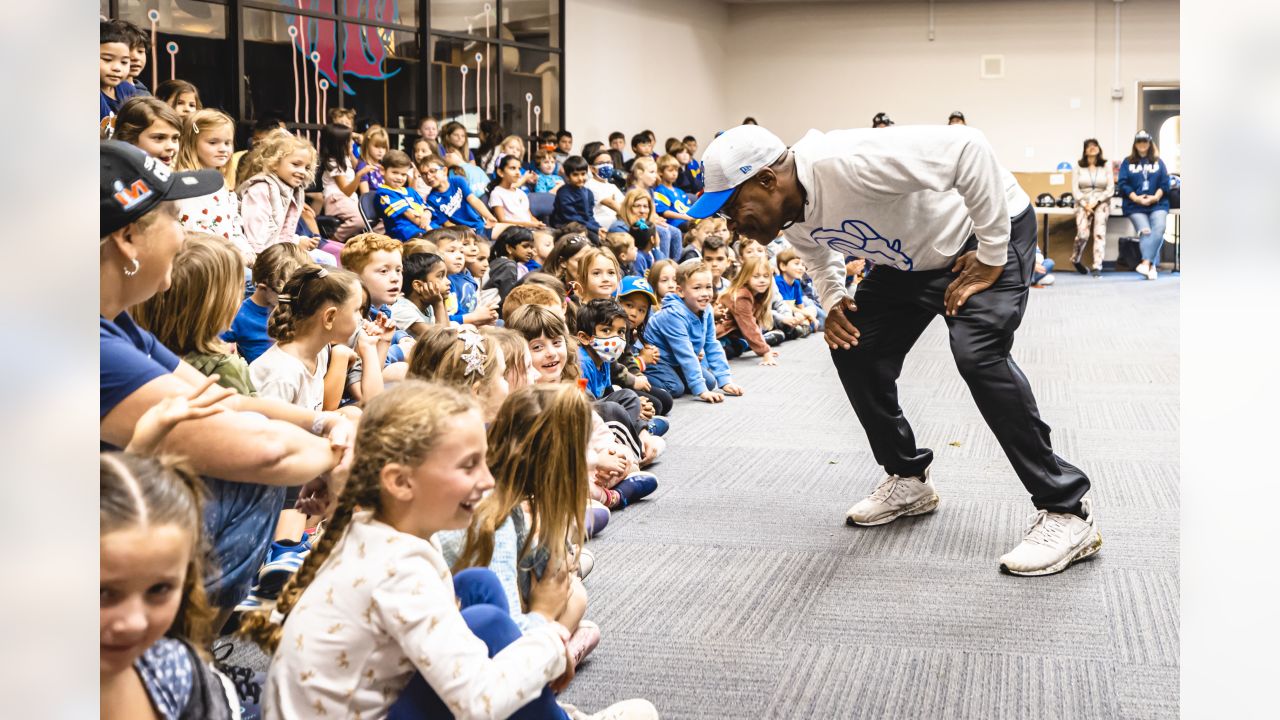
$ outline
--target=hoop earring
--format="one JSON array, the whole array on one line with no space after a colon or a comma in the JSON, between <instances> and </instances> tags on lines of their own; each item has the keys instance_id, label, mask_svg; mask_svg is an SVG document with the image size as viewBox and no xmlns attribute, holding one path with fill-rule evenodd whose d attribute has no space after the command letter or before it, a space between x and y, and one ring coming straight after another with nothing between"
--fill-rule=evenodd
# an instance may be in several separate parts
<instances>
[{"instance_id":1,"label":"hoop earring","mask_svg":"<svg viewBox=\"0 0 1280 720\"><path fill-rule=\"evenodd\" d=\"M127 267L123 269L124 274L128 277L132 277L136 275L140 268L140 263L136 257L132 259L132 269Z\"/></svg>"}]
</instances>

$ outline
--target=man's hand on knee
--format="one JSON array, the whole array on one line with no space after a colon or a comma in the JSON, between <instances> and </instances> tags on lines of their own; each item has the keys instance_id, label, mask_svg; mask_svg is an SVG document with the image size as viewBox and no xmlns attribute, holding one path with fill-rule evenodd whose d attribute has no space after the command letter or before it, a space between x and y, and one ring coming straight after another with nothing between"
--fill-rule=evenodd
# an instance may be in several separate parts
<instances>
[{"instance_id":1,"label":"man's hand on knee","mask_svg":"<svg viewBox=\"0 0 1280 720\"><path fill-rule=\"evenodd\" d=\"M856 312L857 307L853 299L847 297L842 299L831 308L826 319L823 333L824 339L831 349L849 349L858 344L859 332L850 319L849 314Z\"/></svg>"}]
</instances>

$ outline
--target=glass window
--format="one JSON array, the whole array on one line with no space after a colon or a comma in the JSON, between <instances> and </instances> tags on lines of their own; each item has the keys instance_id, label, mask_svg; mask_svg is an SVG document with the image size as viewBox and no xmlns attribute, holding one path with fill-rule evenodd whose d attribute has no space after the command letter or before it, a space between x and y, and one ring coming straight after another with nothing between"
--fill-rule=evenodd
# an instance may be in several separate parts
<instances>
[{"instance_id":1,"label":"glass window","mask_svg":"<svg viewBox=\"0 0 1280 720\"><path fill-rule=\"evenodd\" d=\"M504 48L502 101L500 121L508 131L523 134L528 130L560 130L560 77L561 59L560 54L516 48ZM530 117L530 108L540 108L540 115L535 110Z\"/></svg>"},{"instance_id":2,"label":"glass window","mask_svg":"<svg viewBox=\"0 0 1280 720\"><path fill-rule=\"evenodd\" d=\"M503 4L502 38L532 44L545 45L554 48L560 47L560 0L506 0Z\"/></svg>"},{"instance_id":3,"label":"glass window","mask_svg":"<svg viewBox=\"0 0 1280 720\"><path fill-rule=\"evenodd\" d=\"M150 13L154 11L157 17L154 55L149 48L147 62L140 76L142 83L153 92L159 83L173 77L193 83L199 89L202 106L227 109L236 90L235 77L219 69L231 66L233 50L227 40L226 6L194 0L119 0L119 18L130 21L149 34L151 29Z\"/></svg>"},{"instance_id":4,"label":"glass window","mask_svg":"<svg viewBox=\"0 0 1280 720\"><path fill-rule=\"evenodd\" d=\"M498 116L497 77L491 70L492 64L498 62L497 46L472 40L461 40L453 38L432 37L431 70L435 96L429 99L430 110L442 123L454 120L462 122L472 134L477 132L480 120ZM483 56L478 62L477 54Z\"/></svg>"},{"instance_id":5,"label":"glass window","mask_svg":"<svg viewBox=\"0 0 1280 720\"><path fill-rule=\"evenodd\" d=\"M336 25L334 21L245 8L243 25L246 93L245 117L258 119L268 116L280 117L288 124L323 124L328 107L337 107L336 71L337 63Z\"/></svg>"},{"instance_id":6,"label":"glass window","mask_svg":"<svg viewBox=\"0 0 1280 720\"><path fill-rule=\"evenodd\" d=\"M416 26L418 22L417 11L418 0L343 0L340 4L341 13L345 16L380 24L395 24Z\"/></svg>"},{"instance_id":7,"label":"glass window","mask_svg":"<svg viewBox=\"0 0 1280 720\"><path fill-rule=\"evenodd\" d=\"M343 105L357 110L357 122L375 122L389 129L401 128L415 130L425 84L420 72L418 36L413 33L345 22L344 26Z\"/></svg>"},{"instance_id":8,"label":"glass window","mask_svg":"<svg viewBox=\"0 0 1280 720\"><path fill-rule=\"evenodd\" d=\"M494 37L495 33L497 0L430 0L430 26L434 30L462 33L485 37Z\"/></svg>"}]
</instances>

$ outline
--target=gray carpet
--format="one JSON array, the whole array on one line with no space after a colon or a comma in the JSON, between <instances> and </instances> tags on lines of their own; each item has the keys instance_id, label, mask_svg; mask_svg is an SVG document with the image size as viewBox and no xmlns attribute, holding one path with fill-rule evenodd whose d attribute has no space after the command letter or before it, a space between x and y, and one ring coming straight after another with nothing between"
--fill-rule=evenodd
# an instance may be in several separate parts
<instances>
[{"instance_id":1,"label":"gray carpet","mask_svg":"<svg viewBox=\"0 0 1280 720\"><path fill-rule=\"evenodd\" d=\"M592 711L624 697L648 697L667 718L1008 718L1012 719L1175 718L1178 712L1179 280L1168 275L1153 283L1121 272L1099 280L1061 273L1056 286L1035 290L1013 354L1031 380L1058 453L1089 472L1104 546L1099 556L1045 579L1001 576L996 559L1019 541L1032 506L973 404L951 360L943 321L936 319L909 357L900 386L903 407L921 443L936 450L933 475L943 501L937 513L876 528L847 528L843 513L882 479L819 338L785 343L779 367L766 368L747 358L733 362L734 374L748 394L714 406L684 399L674 409L667 453L654 469L661 483L652 497L615 515L606 531L590 544L598 563L586 583L590 596L589 618L601 624L604 639L562 698ZM231 661L261 667L266 659L241 642Z\"/></svg>"},{"instance_id":2,"label":"gray carpet","mask_svg":"<svg viewBox=\"0 0 1280 720\"><path fill-rule=\"evenodd\" d=\"M607 530L590 544L598 563L589 579L590 617L601 625L605 637L563 698L591 710L623 697L646 696L669 718L1176 718L1178 709L1178 314L1179 280L1167 275L1154 283L1120 272L1099 280L1063 273L1051 288L1035 289L1013 353L1035 389L1057 451L1090 474L1104 547L1097 557L1047 579L1001 576L996 559L1019 541L1032 506L953 368L942 320L936 320L909 357L900 386L903 406L920 443L936 450L933 474L943 501L937 513L876 528L847 528L843 512L882 479L819 338L783 344L780 366L766 369L747 359L733 361L734 374L748 393L717 406L678 400L666 455L654 469L661 483L652 498L616 514Z\"/></svg>"}]
</instances>

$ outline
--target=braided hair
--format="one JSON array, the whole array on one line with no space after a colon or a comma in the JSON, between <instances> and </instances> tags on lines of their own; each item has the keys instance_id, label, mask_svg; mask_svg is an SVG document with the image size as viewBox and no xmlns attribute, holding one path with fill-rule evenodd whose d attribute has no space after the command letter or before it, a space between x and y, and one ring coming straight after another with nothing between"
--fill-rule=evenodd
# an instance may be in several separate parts
<instances>
[{"instance_id":1,"label":"braided hair","mask_svg":"<svg viewBox=\"0 0 1280 720\"><path fill-rule=\"evenodd\" d=\"M348 271L315 265L304 265L294 271L279 293L278 304L269 316L267 330L268 336L280 343L290 343L300 332L301 327L329 305L342 305L351 299L352 294L359 289L359 281L357 276Z\"/></svg>"}]
</instances>

